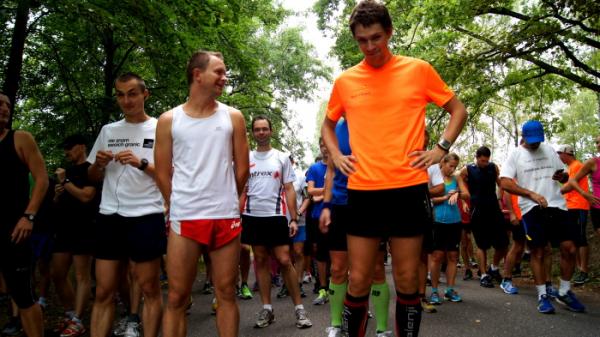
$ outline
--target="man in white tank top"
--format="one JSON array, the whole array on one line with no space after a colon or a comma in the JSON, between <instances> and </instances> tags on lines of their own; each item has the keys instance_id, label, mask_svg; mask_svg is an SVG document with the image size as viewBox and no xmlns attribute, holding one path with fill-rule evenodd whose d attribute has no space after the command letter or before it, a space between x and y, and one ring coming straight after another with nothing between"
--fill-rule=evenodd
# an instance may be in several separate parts
<instances>
[{"instance_id":1,"label":"man in white tank top","mask_svg":"<svg viewBox=\"0 0 600 337\"><path fill-rule=\"evenodd\" d=\"M167 271L169 278L168 300L163 319L163 337L185 337L187 328L185 314L197 268L197 262L203 246L208 249L212 262L212 273L218 306L216 323L219 336L224 337L238 336L239 324L239 309L237 304L235 287L239 261L240 241L239 196L248 178L248 147L244 117L241 112L217 101L226 83L226 68L221 53L200 51L193 54L187 66L187 75L189 87L189 101L162 114L158 121L155 154L157 183L165 200L170 224L167 253Z\"/></svg>"},{"instance_id":2,"label":"man in white tank top","mask_svg":"<svg viewBox=\"0 0 600 337\"><path fill-rule=\"evenodd\" d=\"M279 264L284 280L295 308L296 324L298 328L308 328L313 325L306 316L306 312L302 304L297 273L291 261L290 252L291 237L296 235L298 228L298 223L296 201L296 195L293 184L296 178L289 155L271 147L270 142L272 131L271 122L264 116L255 116L252 121L252 133L258 148L250 153L250 175L247 186L241 199L244 203L242 216L243 224L242 243L251 245L253 250L261 299L263 307L259 312L255 327L264 328L271 324L274 320L271 296L270 251ZM288 211L291 217L288 223L287 217Z\"/></svg>"}]
</instances>

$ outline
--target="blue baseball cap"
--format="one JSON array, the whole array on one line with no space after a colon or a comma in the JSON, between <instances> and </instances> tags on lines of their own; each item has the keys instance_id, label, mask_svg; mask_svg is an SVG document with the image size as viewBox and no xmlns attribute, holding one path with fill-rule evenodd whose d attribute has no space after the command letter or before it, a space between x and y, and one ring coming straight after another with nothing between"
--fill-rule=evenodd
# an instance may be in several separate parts
<instances>
[{"instance_id":1,"label":"blue baseball cap","mask_svg":"<svg viewBox=\"0 0 600 337\"><path fill-rule=\"evenodd\" d=\"M545 141L543 125L538 121L534 120L530 120L523 124L522 129L522 136L527 144L537 143Z\"/></svg>"}]
</instances>

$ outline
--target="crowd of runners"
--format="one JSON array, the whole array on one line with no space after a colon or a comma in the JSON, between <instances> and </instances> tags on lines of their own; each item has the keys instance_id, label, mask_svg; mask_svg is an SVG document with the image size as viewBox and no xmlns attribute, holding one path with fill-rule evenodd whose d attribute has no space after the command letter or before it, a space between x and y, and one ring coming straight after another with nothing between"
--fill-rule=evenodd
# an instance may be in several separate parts
<instances>
[{"instance_id":1,"label":"crowd of runners","mask_svg":"<svg viewBox=\"0 0 600 337\"><path fill-rule=\"evenodd\" d=\"M12 315L2 333L17 334L22 328L29 337L44 336L43 309L50 304L61 308L64 317L54 329L62 337L77 337L89 330L91 337L122 336L187 336L187 312L200 257L206 267L205 293L213 293L218 336L238 336L240 324L266 328L275 320L271 292L274 284L278 286L277 297L291 298L297 329L313 327L303 301L306 283L314 282L312 305L330 305L330 327L314 336L365 336L369 317L374 314L376 336L418 336L422 311L433 313L442 302L462 302L462 295L455 278L478 279L483 288L499 287L508 295L520 292L511 279L521 273L521 260L527 255L537 293L538 312L554 313L553 299L573 312L586 311L571 290L571 280L578 285L588 281L587 214L600 236L600 158L579 162L568 144L555 149L545 143L543 124L532 119L522 125L521 142L501 165L491 162L491 151L483 145L476 151L473 162L450 151L465 123L467 110L430 64L422 60L392 54L388 44L394 28L386 7L377 1L365 0L354 7L348 25L365 59L336 78L324 117L317 161L303 172L288 153L271 147L273 128L268 116L251 116L248 129L256 147L250 151L245 118L241 111L217 101L226 86L227 71L222 54L200 50L191 56L186 71L189 88L188 101L154 118L145 113L145 102L149 92L142 77L130 72L118 77L114 85L116 100L125 118L103 126L88 154L88 135L70 135L61 143L69 167L56 169L50 178L34 138L27 132L10 130L11 101L0 93L0 241L1 294L12 303ZM425 123L425 106L432 102L449 113L449 121L437 142L430 142ZM384 270L390 255L396 297L393 330L388 325L390 290ZM240 319L237 298L248 300L259 296L256 320ZM560 283L552 284L552 246L560 251ZM117 298L127 308L124 317L114 318ZM82 321L92 296L91 322L86 328ZM47 292L53 284L59 303L48 303ZM249 268L254 268L255 282L249 287ZM160 282L168 284L165 303ZM445 289L439 289L442 271L445 275ZM374 313L369 312L369 300L373 303ZM75 285L70 281L73 266ZM595 141L600 153L600 136Z\"/></svg>"}]
</instances>

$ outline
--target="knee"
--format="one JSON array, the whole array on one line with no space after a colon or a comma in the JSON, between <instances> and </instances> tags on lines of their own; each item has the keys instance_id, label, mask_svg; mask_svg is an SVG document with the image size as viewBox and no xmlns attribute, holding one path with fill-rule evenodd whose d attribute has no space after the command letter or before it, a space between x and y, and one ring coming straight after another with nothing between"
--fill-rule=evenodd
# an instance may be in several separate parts
<instances>
[{"instance_id":1,"label":"knee","mask_svg":"<svg viewBox=\"0 0 600 337\"><path fill-rule=\"evenodd\" d=\"M144 280L139 282L140 287L145 298L155 298L161 296L160 285L160 283L158 279L156 280Z\"/></svg>"},{"instance_id":2,"label":"knee","mask_svg":"<svg viewBox=\"0 0 600 337\"><path fill-rule=\"evenodd\" d=\"M86 272L76 271L75 275L77 283L80 284L89 283L91 278L89 272Z\"/></svg>"},{"instance_id":3,"label":"knee","mask_svg":"<svg viewBox=\"0 0 600 337\"><path fill-rule=\"evenodd\" d=\"M458 253L456 252L449 252L447 255L447 259L449 264L456 264L458 261Z\"/></svg>"},{"instance_id":4,"label":"knee","mask_svg":"<svg viewBox=\"0 0 600 337\"><path fill-rule=\"evenodd\" d=\"M191 289L188 291L183 290L185 289L169 287L167 298L167 303L168 307L173 308L183 308L187 306L189 302L189 300L191 293Z\"/></svg>"},{"instance_id":5,"label":"knee","mask_svg":"<svg viewBox=\"0 0 600 337\"><path fill-rule=\"evenodd\" d=\"M268 255L255 254L254 259L255 262L257 267L260 268L264 267L268 267L269 260Z\"/></svg>"},{"instance_id":6,"label":"knee","mask_svg":"<svg viewBox=\"0 0 600 337\"><path fill-rule=\"evenodd\" d=\"M342 264L336 264L332 263L331 268L331 277L333 282L337 284L339 284L347 280L348 272L346 266Z\"/></svg>"},{"instance_id":7,"label":"knee","mask_svg":"<svg viewBox=\"0 0 600 337\"><path fill-rule=\"evenodd\" d=\"M115 289L109 288L101 285L97 285L96 287L95 302L103 303L104 304L109 302L112 301L115 293Z\"/></svg>"},{"instance_id":8,"label":"knee","mask_svg":"<svg viewBox=\"0 0 600 337\"><path fill-rule=\"evenodd\" d=\"M278 262L280 266L281 269L289 269L292 265L289 255L287 256L286 256L278 258Z\"/></svg>"},{"instance_id":9,"label":"knee","mask_svg":"<svg viewBox=\"0 0 600 337\"><path fill-rule=\"evenodd\" d=\"M575 245L572 241L568 241L561 244L561 253L564 255L575 256L577 250Z\"/></svg>"},{"instance_id":10,"label":"knee","mask_svg":"<svg viewBox=\"0 0 600 337\"><path fill-rule=\"evenodd\" d=\"M352 272L348 276L349 284L353 291L355 295L359 295L368 294L371 286L372 280L372 275L367 275L362 273Z\"/></svg>"}]
</instances>

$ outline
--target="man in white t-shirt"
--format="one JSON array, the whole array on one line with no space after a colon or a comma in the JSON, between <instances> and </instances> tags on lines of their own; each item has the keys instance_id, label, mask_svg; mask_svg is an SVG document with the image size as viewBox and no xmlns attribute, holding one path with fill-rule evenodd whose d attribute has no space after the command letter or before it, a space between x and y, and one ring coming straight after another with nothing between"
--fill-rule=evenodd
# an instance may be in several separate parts
<instances>
[{"instance_id":1,"label":"man in white t-shirt","mask_svg":"<svg viewBox=\"0 0 600 337\"><path fill-rule=\"evenodd\" d=\"M538 312L547 314L554 312L554 308L550 301L550 296L555 296L558 302L564 304L567 309L576 312L582 312L586 309L577 299L570 289L570 280L574 272L576 247L573 240L575 236L571 230L574 226L569 225L570 218L567 211L566 203L560 192L560 182L564 183L568 180L568 176L564 171L564 166L551 146L544 144L544 133L542 124L538 121L527 121L522 128L523 144L512 151L500 171L501 187L508 192L519 196L519 206L522 212L522 219L531 253L531 265L538 294ZM561 254L561 273L560 286L557 294L548 293L545 281L546 273L544 263L544 249L549 243L555 246L559 245Z\"/></svg>"},{"instance_id":2,"label":"man in white t-shirt","mask_svg":"<svg viewBox=\"0 0 600 337\"><path fill-rule=\"evenodd\" d=\"M145 336L152 337L157 336L161 318L162 298L159 279L160 269L160 257L164 254L166 243L163 200L154 180L154 141L157 120L145 114L144 103L149 93L142 78L132 72L119 76L115 82L117 102L124 115L124 119L104 126L99 134L87 159L92 165L88 168L89 180L94 181L103 181L103 187L99 213L94 235L96 242L95 252L96 264L96 293L91 320L91 337L104 337L109 335L114 315L114 296L119 284L119 270L120 264L132 261L135 279L141 288L144 296L143 323ZM139 322L131 322L135 328Z\"/></svg>"},{"instance_id":3,"label":"man in white t-shirt","mask_svg":"<svg viewBox=\"0 0 600 337\"><path fill-rule=\"evenodd\" d=\"M307 317L301 299L298 283L298 276L290 257L290 249L291 237L296 235L298 228L298 223L296 201L296 194L293 183L296 179L291 162L288 155L271 147L270 142L272 132L271 121L264 116L255 116L252 121L252 133L257 145L257 150L250 152L250 175L247 186L242 197L243 203L242 221L243 225L242 242L251 245L253 250L261 299L263 306L258 315L255 327L262 328L269 326L274 320L274 316L271 301L271 279L269 265L269 254L271 250L274 257L279 263L286 287L295 306L296 324L299 329L312 327L312 323ZM289 223L285 215L289 212L291 216Z\"/></svg>"},{"instance_id":4,"label":"man in white t-shirt","mask_svg":"<svg viewBox=\"0 0 600 337\"><path fill-rule=\"evenodd\" d=\"M169 211L170 226L167 255L167 272L169 279L168 299L163 320L163 337L186 337L187 322L185 314L197 270L197 262L204 246L209 252L211 263L211 273L218 305L216 312L216 323L219 337L237 337L239 330L239 309L237 304L235 286L237 278L240 249L239 195L248 177L248 148L244 117L240 111L217 101L222 92L227 79L226 74L227 70L221 52L196 51L191 57L187 66L187 76L189 88L189 97L188 101L162 114L158 121L155 159L157 164L157 182Z\"/></svg>"}]
</instances>

